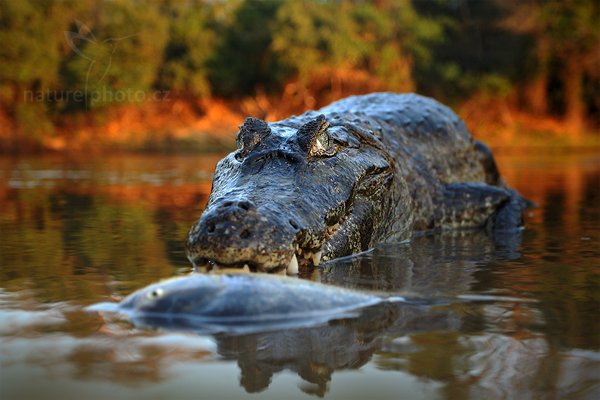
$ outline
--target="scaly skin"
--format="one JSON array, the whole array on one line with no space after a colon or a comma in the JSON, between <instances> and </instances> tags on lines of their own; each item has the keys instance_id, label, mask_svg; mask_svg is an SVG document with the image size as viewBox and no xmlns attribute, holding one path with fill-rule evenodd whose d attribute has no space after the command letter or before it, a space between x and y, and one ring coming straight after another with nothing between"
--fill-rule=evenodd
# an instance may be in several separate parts
<instances>
[{"instance_id":1,"label":"scaly skin","mask_svg":"<svg viewBox=\"0 0 600 400\"><path fill-rule=\"evenodd\" d=\"M238 149L219 162L214 176L213 187L206 210L190 232L187 242L188 258L197 266L207 264L228 267L248 267L252 270L272 272L286 270L294 272L297 259L301 269L317 264L322 259L327 260L367 250L379 242L408 240L418 230L483 227L507 230L519 228L526 201L502 183L492 156L487 147L473 139L463 122L448 108L432 99L412 94L375 93L343 99L319 110L273 123L248 118L238 133Z\"/></svg>"}]
</instances>

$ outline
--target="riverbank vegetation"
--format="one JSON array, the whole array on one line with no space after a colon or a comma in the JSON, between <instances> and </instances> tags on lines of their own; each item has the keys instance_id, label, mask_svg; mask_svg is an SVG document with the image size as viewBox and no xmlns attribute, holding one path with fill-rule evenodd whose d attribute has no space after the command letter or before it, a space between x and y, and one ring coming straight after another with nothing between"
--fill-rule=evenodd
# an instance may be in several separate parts
<instances>
[{"instance_id":1,"label":"riverbank vegetation","mask_svg":"<svg viewBox=\"0 0 600 400\"><path fill-rule=\"evenodd\" d=\"M0 150L7 153L47 150L140 150L157 151L222 150L231 146L237 125L248 115L272 121L322 106L347 95L378 91L419 92L451 105L466 121L473 132L496 146L600 146L600 25L600 7L596 1L529 0L393 1L263 1L89 0L5 0L0 5Z\"/></svg>"}]
</instances>

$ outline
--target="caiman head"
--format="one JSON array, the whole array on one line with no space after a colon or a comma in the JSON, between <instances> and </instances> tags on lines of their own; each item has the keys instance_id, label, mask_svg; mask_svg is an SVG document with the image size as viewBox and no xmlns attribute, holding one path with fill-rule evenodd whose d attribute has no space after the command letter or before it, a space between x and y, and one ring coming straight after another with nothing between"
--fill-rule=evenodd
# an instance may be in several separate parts
<instances>
[{"instance_id":1,"label":"caiman head","mask_svg":"<svg viewBox=\"0 0 600 400\"><path fill-rule=\"evenodd\" d=\"M254 118L247 118L237 134L237 150L224 158L217 165L207 206L198 222L191 228L186 244L188 257L195 267L240 268L251 271L296 273L301 268L318 265L321 259L331 259L368 249L386 227L385 209L390 207L391 201L386 194L390 191L394 171L383 144L372 133L344 123L337 116L330 124L324 116L310 111L302 116L270 124Z\"/></svg>"}]
</instances>

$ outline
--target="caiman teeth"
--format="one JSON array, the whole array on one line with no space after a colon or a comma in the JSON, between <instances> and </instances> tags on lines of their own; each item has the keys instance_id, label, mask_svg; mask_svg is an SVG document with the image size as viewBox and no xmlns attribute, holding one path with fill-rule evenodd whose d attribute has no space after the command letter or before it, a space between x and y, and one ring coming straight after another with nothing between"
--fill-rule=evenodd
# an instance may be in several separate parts
<instances>
[{"instance_id":1,"label":"caiman teeth","mask_svg":"<svg viewBox=\"0 0 600 400\"><path fill-rule=\"evenodd\" d=\"M209 270L205 271L209 273L210 274L225 274L246 273L251 273L249 266L246 264L241 268L222 268L218 265Z\"/></svg>"},{"instance_id":2,"label":"caiman teeth","mask_svg":"<svg viewBox=\"0 0 600 400\"><path fill-rule=\"evenodd\" d=\"M296 255L297 254L294 254L290 261L290 262L287 268L287 274L290 275L297 275L299 271L298 261Z\"/></svg>"},{"instance_id":3,"label":"caiman teeth","mask_svg":"<svg viewBox=\"0 0 600 400\"><path fill-rule=\"evenodd\" d=\"M194 272L209 273L213 273L217 274L222 273L226 274L229 273L250 273L255 270L248 262L240 263L236 265L231 265L221 264L217 261L213 259L199 258L195 258L192 262Z\"/></svg>"},{"instance_id":4,"label":"caiman teeth","mask_svg":"<svg viewBox=\"0 0 600 400\"><path fill-rule=\"evenodd\" d=\"M261 272L288 275L298 275L301 267L319 266L323 256L323 250L320 248L302 248L298 243L294 243L290 246L293 251L292 256L287 265L281 265L273 267L264 268L249 261L244 261L233 264L221 264L218 260L189 255L188 257L192 264L195 272L212 273L246 273Z\"/></svg>"},{"instance_id":5,"label":"caiman teeth","mask_svg":"<svg viewBox=\"0 0 600 400\"><path fill-rule=\"evenodd\" d=\"M319 250L315 252L305 249L301 251L299 248L297 252L294 256L291 262L292 263L295 259L296 264L298 262L296 256L302 256L302 258L306 260L310 260L314 266L318 266L320 263L323 254L322 250Z\"/></svg>"},{"instance_id":6,"label":"caiman teeth","mask_svg":"<svg viewBox=\"0 0 600 400\"><path fill-rule=\"evenodd\" d=\"M312 255L312 259L314 266L318 266L320 262L322 255L322 250L319 250L319 251L313 254Z\"/></svg>"}]
</instances>

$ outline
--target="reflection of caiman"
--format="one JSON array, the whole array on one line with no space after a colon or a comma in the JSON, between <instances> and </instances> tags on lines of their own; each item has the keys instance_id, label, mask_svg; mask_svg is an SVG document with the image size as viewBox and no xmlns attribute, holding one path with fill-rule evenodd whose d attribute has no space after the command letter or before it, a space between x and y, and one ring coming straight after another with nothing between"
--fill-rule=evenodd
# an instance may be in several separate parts
<instances>
[{"instance_id":1,"label":"reflection of caiman","mask_svg":"<svg viewBox=\"0 0 600 400\"><path fill-rule=\"evenodd\" d=\"M214 176L212 193L203 215L190 232L187 242L188 256L194 265L215 265L273 272L286 269L293 273L301 266L317 265L321 259L327 260L363 251L382 241L399 241L410 238L414 231L452 228L485 227L491 231L516 229L521 223L525 200L502 183L492 155L486 146L474 140L463 123L450 109L431 99L412 94L378 93L344 99L319 110L270 124L251 118L246 119L237 136L238 149L219 162Z\"/></svg>"},{"instance_id":2,"label":"reflection of caiman","mask_svg":"<svg viewBox=\"0 0 600 400\"><path fill-rule=\"evenodd\" d=\"M335 371L359 369L370 361L374 353L380 350L385 341L385 336L397 337L422 332L433 332L438 330L455 331L461 324L460 316L444 306L436 308L425 306L401 304L381 304L364 309L357 317L334 320L320 326L239 335L219 334L215 335L219 354L226 359L236 360L241 371L240 384L249 392L263 391L269 386L274 375L287 370L297 374L305 381L298 386L307 393L323 397L328 389L328 385Z\"/></svg>"}]
</instances>

